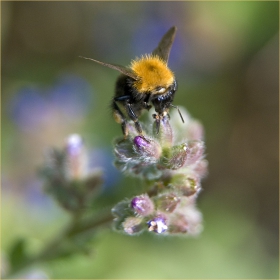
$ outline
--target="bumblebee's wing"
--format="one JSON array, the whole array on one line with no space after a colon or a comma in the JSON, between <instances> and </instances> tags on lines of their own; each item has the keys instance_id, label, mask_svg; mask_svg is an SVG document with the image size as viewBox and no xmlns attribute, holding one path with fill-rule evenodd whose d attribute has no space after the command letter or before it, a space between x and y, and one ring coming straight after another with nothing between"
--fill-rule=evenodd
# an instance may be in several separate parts
<instances>
[{"instance_id":1,"label":"bumblebee's wing","mask_svg":"<svg viewBox=\"0 0 280 280\"><path fill-rule=\"evenodd\" d=\"M172 27L171 27L163 37L157 47L152 53L154 55L156 55L163 59L167 64L169 56L169 55L173 42L174 41L177 28L174 26Z\"/></svg>"},{"instance_id":2,"label":"bumblebee's wing","mask_svg":"<svg viewBox=\"0 0 280 280\"><path fill-rule=\"evenodd\" d=\"M115 64L112 64L101 62L97 60L90 58L79 56L82 58L87 59L93 61L102 65L116 70L136 80L137 78L137 77L132 70L124 66L119 65Z\"/></svg>"}]
</instances>

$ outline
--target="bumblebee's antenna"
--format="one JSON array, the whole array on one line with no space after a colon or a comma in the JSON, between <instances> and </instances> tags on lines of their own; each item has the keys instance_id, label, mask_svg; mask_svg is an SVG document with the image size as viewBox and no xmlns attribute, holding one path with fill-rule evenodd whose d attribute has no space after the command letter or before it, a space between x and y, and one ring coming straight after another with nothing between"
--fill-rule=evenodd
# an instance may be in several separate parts
<instances>
[{"instance_id":1,"label":"bumblebee's antenna","mask_svg":"<svg viewBox=\"0 0 280 280\"><path fill-rule=\"evenodd\" d=\"M183 123L184 123L184 120L180 110L178 107L179 106L175 106L172 104L170 104L170 106L177 109Z\"/></svg>"}]
</instances>

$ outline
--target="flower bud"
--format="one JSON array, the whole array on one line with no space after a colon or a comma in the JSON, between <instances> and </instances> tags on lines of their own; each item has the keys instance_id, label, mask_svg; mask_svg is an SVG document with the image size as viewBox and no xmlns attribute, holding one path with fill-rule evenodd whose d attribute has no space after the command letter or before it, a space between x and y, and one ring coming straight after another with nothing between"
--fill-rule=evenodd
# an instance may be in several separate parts
<instances>
[{"instance_id":1,"label":"flower bud","mask_svg":"<svg viewBox=\"0 0 280 280\"><path fill-rule=\"evenodd\" d=\"M195 207L195 203L188 198L183 198L181 201L180 205L176 210L169 218L169 233L175 234L180 233L186 233L189 235L195 235L199 234L202 230L203 229L202 222L202 215L200 211Z\"/></svg>"},{"instance_id":2,"label":"flower bud","mask_svg":"<svg viewBox=\"0 0 280 280\"><path fill-rule=\"evenodd\" d=\"M113 225L113 227L115 230L123 232L124 228L123 227L123 223L126 219L126 218L130 217L134 215L133 211L130 206L130 201L127 199L125 199L114 206L111 211L113 216L115 217Z\"/></svg>"},{"instance_id":3,"label":"flower bud","mask_svg":"<svg viewBox=\"0 0 280 280\"><path fill-rule=\"evenodd\" d=\"M80 135L76 134L71 134L66 140L66 148L67 152L70 156L74 156L78 155L82 152L83 148L83 141Z\"/></svg>"},{"instance_id":4,"label":"flower bud","mask_svg":"<svg viewBox=\"0 0 280 280\"><path fill-rule=\"evenodd\" d=\"M168 228L166 224L166 217L163 216L163 215L159 215L154 218L148 221L148 230L151 231L155 232L156 233L160 233L158 234L165 232Z\"/></svg>"},{"instance_id":5,"label":"flower bud","mask_svg":"<svg viewBox=\"0 0 280 280\"><path fill-rule=\"evenodd\" d=\"M195 163L203 156L204 150L204 142L197 140L192 140L194 141L189 141L187 144L188 154L187 159L185 163L185 165L190 165Z\"/></svg>"},{"instance_id":6,"label":"flower bud","mask_svg":"<svg viewBox=\"0 0 280 280\"><path fill-rule=\"evenodd\" d=\"M70 180L75 180L80 179L86 176L87 174L87 159L85 153L83 142L82 138L77 134L72 134L67 138L66 143L66 148L65 146L67 162L66 169L66 177Z\"/></svg>"},{"instance_id":7,"label":"flower bud","mask_svg":"<svg viewBox=\"0 0 280 280\"><path fill-rule=\"evenodd\" d=\"M190 196L195 194L199 192L201 188L199 183L197 179L198 178L187 176L178 188L184 197L185 196Z\"/></svg>"},{"instance_id":8,"label":"flower bud","mask_svg":"<svg viewBox=\"0 0 280 280\"><path fill-rule=\"evenodd\" d=\"M177 206L180 202L180 198L176 195L173 193L170 193L162 195L157 199L157 208L163 211L171 213L175 210Z\"/></svg>"},{"instance_id":9,"label":"flower bud","mask_svg":"<svg viewBox=\"0 0 280 280\"><path fill-rule=\"evenodd\" d=\"M189 149L188 151L187 145L185 143L178 145L174 146L171 148L164 148L161 156L159 164L159 168L165 168L175 170L181 168L185 163L187 159Z\"/></svg>"},{"instance_id":10,"label":"flower bud","mask_svg":"<svg viewBox=\"0 0 280 280\"><path fill-rule=\"evenodd\" d=\"M145 229L144 228L142 222L142 218L138 217L127 217L123 223L122 222L123 229L127 234L132 235L137 233L141 233L140 232Z\"/></svg>"},{"instance_id":11,"label":"flower bud","mask_svg":"<svg viewBox=\"0 0 280 280\"><path fill-rule=\"evenodd\" d=\"M123 219L126 217L134 215L133 214L133 212L130 206L129 207L130 201L127 199L124 200L118 203L113 207L111 211L112 213L116 218Z\"/></svg>"},{"instance_id":12,"label":"flower bud","mask_svg":"<svg viewBox=\"0 0 280 280\"><path fill-rule=\"evenodd\" d=\"M183 214L178 213L178 215L176 212L176 215L174 215L170 222L169 229L169 231L171 234L186 233L188 232L188 223Z\"/></svg>"},{"instance_id":13,"label":"flower bud","mask_svg":"<svg viewBox=\"0 0 280 280\"><path fill-rule=\"evenodd\" d=\"M175 146L173 147L171 152L172 154L168 164L170 169L176 170L177 169L181 168L184 164L187 158L188 153L189 149L188 149L186 144L180 144L182 145Z\"/></svg>"},{"instance_id":14,"label":"flower bud","mask_svg":"<svg viewBox=\"0 0 280 280\"><path fill-rule=\"evenodd\" d=\"M133 198L131 202L131 206L137 214L141 215L142 216L147 216L151 214L154 210L154 204L147 194L144 194Z\"/></svg>"},{"instance_id":15,"label":"flower bud","mask_svg":"<svg viewBox=\"0 0 280 280\"><path fill-rule=\"evenodd\" d=\"M137 155L138 154L134 151L133 146L130 140L128 139L124 139L122 137L121 141L120 139L117 139L115 142L114 154L115 152L116 159L114 163L115 167L121 171L123 172L127 172L129 170L131 162L135 162L135 160L134 160Z\"/></svg>"},{"instance_id":16,"label":"flower bud","mask_svg":"<svg viewBox=\"0 0 280 280\"><path fill-rule=\"evenodd\" d=\"M134 151L130 141L128 139L124 140L123 137L121 141L116 141L115 146L115 150L114 148L115 155L119 161L124 162L126 162L131 158L136 156L135 151Z\"/></svg>"},{"instance_id":17,"label":"flower bud","mask_svg":"<svg viewBox=\"0 0 280 280\"><path fill-rule=\"evenodd\" d=\"M134 139L134 145L136 150L140 155L144 157L144 161L148 161L159 158L161 153L161 148L160 146L155 140L151 139L147 139L142 136L136 136Z\"/></svg>"}]
</instances>

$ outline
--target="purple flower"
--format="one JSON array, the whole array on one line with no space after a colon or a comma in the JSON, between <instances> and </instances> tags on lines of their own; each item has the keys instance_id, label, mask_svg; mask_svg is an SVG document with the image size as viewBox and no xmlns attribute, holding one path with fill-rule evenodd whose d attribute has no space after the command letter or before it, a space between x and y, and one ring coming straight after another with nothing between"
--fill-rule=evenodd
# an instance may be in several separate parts
<instances>
[{"instance_id":1,"label":"purple flower","mask_svg":"<svg viewBox=\"0 0 280 280\"><path fill-rule=\"evenodd\" d=\"M158 216L148 221L148 230L151 231L155 232L156 233L160 233L158 234L165 232L168 228L166 224L166 218L162 216Z\"/></svg>"},{"instance_id":2,"label":"purple flower","mask_svg":"<svg viewBox=\"0 0 280 280\"><path fill-rule=\"evenodd\" d=\"M149 159L149 161L155 161L160 157L161 153L161 148L158 142L152 139L147 139L142 136L136 136L133 141L134 141L135 146L135 150L138 152L140 156L142 156L144 161L147 159Z\"/></svg>"},{"instance_id":3,"label":"purple flower","mask_svg":"<svg viewBox=\"0 0 280 280\"><path fill-rule=\"evenodd\" d=\"M154 206L153 202L149 197L147 194L144 194L133 198L131 202L131 207L134 209L136 213L142 216L147 216L151 214L154 210Z\"/></svg>"},{"instance_id":4,"label":"purple flower","mask_svg":"<svg viewBox=\"0 0 280 280\"><path fill-rule=\"evenodd\" d=\"M64 147L59 149L55 148L50 148L47 152L44 166L40 170L41 175L45 180L45 190L50 194L55 197L62 207L71 212L75 212L85 208L94 200L97 192L103 182L103 175L100 169L89 168L87 161L88 157L81 137L77 134L72 134L66 139Z\"/></svg>"},{"instance_id":5,"label":"purple flower","mask_svg":"<svg viewBox=\"0 0 280 280\"><path fill-rule=\"evenodd\" d=\"M80 135L78 134L73 134L69 136L66 141L66 149L69 156L76 156L80 154L82 152L83 148L83 141Z\"/></svg>"}]
</instances>

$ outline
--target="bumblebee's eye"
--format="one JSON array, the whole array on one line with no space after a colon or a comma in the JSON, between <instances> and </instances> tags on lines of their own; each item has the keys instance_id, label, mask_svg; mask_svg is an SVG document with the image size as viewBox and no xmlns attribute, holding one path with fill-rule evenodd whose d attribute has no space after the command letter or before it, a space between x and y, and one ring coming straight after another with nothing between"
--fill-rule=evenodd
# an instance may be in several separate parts
<instances>
[{"instance_id":1,"label":"bumblebee's eye","mask_svg":"<svg viewBox=\"0 0 280 280\"><path fill-rule=\"evenodd\" d=\"M166 88L159 86L157 87L156 87L155 91L158 93L164 93L166 90Z\"/></svg>"}]
</instances>

